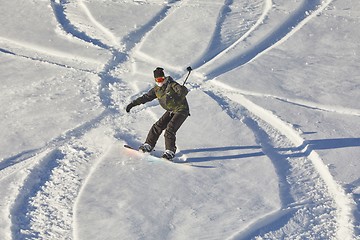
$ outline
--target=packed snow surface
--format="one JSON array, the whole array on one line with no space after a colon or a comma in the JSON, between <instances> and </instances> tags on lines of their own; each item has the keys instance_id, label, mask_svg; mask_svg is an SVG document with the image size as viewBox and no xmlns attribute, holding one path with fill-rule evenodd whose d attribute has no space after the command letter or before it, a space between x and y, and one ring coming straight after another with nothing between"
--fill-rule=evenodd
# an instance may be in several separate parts
<instances>
[{"instance_id":1,"label":"packed snow surface","mask_svg":"<svg viewBox=\"0 0 360 240\"><path fill-rule=\"evenodd\" d=\"M123 0L14 0L1 2L0 55L0 132L0 240L41 239L236 239L332 239L345 240L360 239L360 45L360 2L355 0ZM129 114L124 109L132 100L149 90L154 85L152 71L159 66L163 67L166 73L182 84L187 74L186 68L191 65L193 69L186 85L189 90L188 98L191 114L177 134L177 158L186 163L170 163L124 148L125 143L135 147L143 143L150 127L164 112L156 101L133 108ZM157 155L165 149L162 136L155 149Z\"/></svg>"}]
</instances>

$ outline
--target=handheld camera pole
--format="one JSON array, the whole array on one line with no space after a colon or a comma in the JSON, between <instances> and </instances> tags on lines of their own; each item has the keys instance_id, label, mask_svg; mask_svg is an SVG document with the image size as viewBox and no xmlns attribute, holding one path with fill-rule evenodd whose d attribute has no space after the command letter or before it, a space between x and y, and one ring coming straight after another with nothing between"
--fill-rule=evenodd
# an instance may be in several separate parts
<instances>
[{"instance_id":1,"label":"handheld camera pole","mask_svg":"<svg viewBox=\"0 0 360 240\"><path fill-rule=\"evenodd\" d=\"M187 67L188 74L185 80L184 79L183 87L185 85L186 81L187 81L190 74L192 70L191 66Z\"/></svg>"}]
</instances>

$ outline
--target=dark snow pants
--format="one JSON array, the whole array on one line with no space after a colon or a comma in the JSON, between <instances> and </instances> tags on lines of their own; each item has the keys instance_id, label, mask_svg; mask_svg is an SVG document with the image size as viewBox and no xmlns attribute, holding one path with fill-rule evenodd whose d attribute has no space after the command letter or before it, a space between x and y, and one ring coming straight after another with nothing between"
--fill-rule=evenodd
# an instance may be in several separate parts
<instances>
[{"instance_id":1,"label":"dark snow pants","mask_svg":"<svg viewBox=\"0 0 360 240\"><path fill-rule=\"evenodd\" d=\"M166 111L160 119L153 125L148 134L146 141L146 143L150 144L153 148L155 146L160 135L162 134L163 130L165 130L164 136L165 140L165 146L166 150L170 150L174 152L175 154L176 150L176 133L188 116L188 114L180 113L175 113L167 111Z\"/></svg>"}]
</instances>

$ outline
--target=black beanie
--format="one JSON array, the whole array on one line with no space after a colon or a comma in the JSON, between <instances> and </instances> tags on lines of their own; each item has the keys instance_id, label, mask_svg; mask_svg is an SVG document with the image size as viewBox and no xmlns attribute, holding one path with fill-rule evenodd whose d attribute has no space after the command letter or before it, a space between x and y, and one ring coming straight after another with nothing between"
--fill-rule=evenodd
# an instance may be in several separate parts
<instances>
[{"instance_id":1,"label":"black beanie","mask_svg":"<svg viewBox=\"0 0 360 240\"><path fill-rule=\"evenodd\" d=\"M164 69L160 67L158 67L153 71L154 75L154 78L163 77L165 76L164 73L163 69L164 71Z\"/></svg>"}]
</instances>

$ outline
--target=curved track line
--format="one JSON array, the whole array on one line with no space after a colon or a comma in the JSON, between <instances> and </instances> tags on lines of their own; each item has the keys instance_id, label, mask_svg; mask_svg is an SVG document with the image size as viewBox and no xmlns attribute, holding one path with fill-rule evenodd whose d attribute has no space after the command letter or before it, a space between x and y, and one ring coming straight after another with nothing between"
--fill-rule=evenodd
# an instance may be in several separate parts
<instances>
[{"instance_id":1,"label":"curved track line","mask_svg":"<svg viewBox=\"0 0 360 240\"><path fill-rule=\"evenodd\" d=\"M52 59L54 57L58 58L63 59L72 63L76 63L79 61L96 65L100 65L103 63L95 59L90 58L82 57L68 53L63 52L48 48L28 43L24 43L20 41L17 41L1 37L0 38L0 42L7 46L8 49L0 49L0 52L22 58L43 63L47 63L56 66L71 69L77 70L89 73L96 74L96 72L91 70L78 68L79 67L70 66L65 63L60 63L50 60L46 60L46 58ZM35 56L29 56L22 53L17 53L25 50L33 54Z\"/></svg>"},{"instance_id":2,"label":"curved track line","mask_svg":"<svg viewBox=\"0 0 360 240\"><path fill-rule=\"evenodd\" d=\"M180 1L174 0L170 2L158 12L158 14L139 30L132 33L125 37L124 41L128 43L126 44L131 46L132 49L130 54L132 58L137 58L147 62L151 62L155 65L161 65L167 68L167 69L176 73L183 72L179 67L172 66L164 62L158 58L152 57L145 53L140 50L143 44L146 40L149 34L151 34L154 29L159 25L167 18L175 12L181 5L185 4L189 1ZM133 64L133 71L135 71L135 64ZM141 34L139 37L139 32ZM131 61L134 62L136 61Z\"/></svg>"},{"instance_id":3,"label":"curved track line","mask_svg":"<svg viewBox=\"0 0 360 240\"><path fill-rule=\"evenodd\" d=\"M51 170L55 167L57 163L52 160L60 157L61 153L55 150L51 150L43 159L41 159L38 163L31 171L26 178L22 186L22 190L17 195L11 210L12 234L13 239L19 239L39 238L38 234L30 231L29 232L31 223L29 218L28 213L30 206L31 197L33 197L43 184L44 185L49 178L47 177L51 175Z\"/></svg>"},{"instance_id":4,"label":"curved track line","mask_svg":"<svg viewBox=\"0 0 360 240\"><path fill-rule=\"evenodd\" d=\"M286 20L278 28L273 30L272 33L263 39L257 44L252 47L248 50L213 68L207 73L205 75L207 79L212 79L236 68L244 65L252 61L263 54L286 41L288 39L304 26L308 22L317 15L331 3L331 0L322 3L320 0L315 1L309 0L303 0L302 5ZM215 55L213 62L219 58ZM308 12L312 12L312 14L308 15ZM231 46L233 48L238 44ZM202 66L198 67L202 69ZM229 51L230 49L225 50Z\"/></svg>"},{"instance_id":5,"label":"curved track line","mask_svg":"<svg viewBox=\"0 0 360 240\"><path fill-rule=\"evenodd\" d=\"M0 52L6 54L12 55L16 56L16 54L12 52L2 48L0 48Z\"/></svg>"},{"instance_id":6,"label":"curved track line","mask_svg":"<svg viewBox=\"0 0 360 240\"><path fill-rule=\"evenodd\" d=\"M271 96L275 99L277 99L284 102L289 103L303 107L322 111L348 115L356 116L360 116L360 110L351 108L348 108L340 106L333 106L317 103L299 99L291 99L274 96Z\"/></svg>"},{"instance_id":7,"label":"curved track line","mask_svg":"<svg viewBox=\"0 0 360 240\"><path fill-rule=\"evenodd\" d=\"M72 142L86 134L93 129L106 117L111 115L115 118L116 111L113 105L110 87L111 83L119 82L119 80L112 76L111 72L114 68L128 59L127 54L122 53L96 39L89 37L85 34L75 29L73 25L68 21L65 15L64 8L61 3L57 3L53 0L52 6L57 19L65 32L83 41L91 43L102 48L110 51L113 56L107 63L102 71L98 74L100 78L99 89L99 95L102 103L105 108L104 112L97 117L79 127L73 129L53 140L41 149L36 150L36 154L44 151L48 149L54 149L55 153L63 154L59 157L51 155L39 163L36 171L26 177L24 185L32 189L30 192L22 191L17 197L16 204L12 206L11 210L15 216L20 216L12 219L12 230L13 236L22 238L39 237L47 237L52 234L59 236L56 228L58 223L60 232L64 230L67 237L69 234L69 218L63 219L56 216L57 223L53 226L48 224L50 222L48 218L53 217L51 211L55 211L57 207L63 208L67 212L70 208L62 206L63 202L59 202L59 206L52 206L56 208L52 210L48 204L42 205L40 197L50 198L50 202L57 197L67 199L61 192L56 192L55 197L50 195L46 192L53 193L53 191L47 189L57 177L55 172L62 171L62 161L67 160L67 156L75 153L72 151L65 151L67 148L76 150L76 145L73 146ZM9 158L9 164L3 168L9 168L15 161L24 162L28 157L23 158L22 155ZM85 170L85 172L75 176L76 180L85 181L91 175L91 171ZM124 97L123 102L129 93L129 89L124 85L121 92ZM78 197L79 191L73 188L73 197L70 196L69 202ZM37 182L36 178L41 175L44 181ZM37 213L41 213L42 219L36 219ZM80 154L84 149L82 146L76 154ZM81 161L81 156L77 157L75 156L74 160ZM150 31L154 26L148 25ZM79 170L75 169L74 174ZM64 184L65 189L68 185ZM142 30L146 33L146 29ZM76 211L72 207L71 210Z\"/></svg>"},{"instance_id":8,"label":"curved track line","mask_svg":"<svg viewBox=\"0 0 360 240\"><path fill-rule=\"evenodd\" d=\"M15 171L11 170L20 168L16 165L24 165L36 156L45 152L49 149L55 149L60 147L66 144L73 139L77 139L82 137L88 132L95 127L108 116L112 113L110 110L104 110L101 114L89 121L88 121L77 127L67 131L61 134L57 137L49 141L45 146L35 149L27 150L10 157L3 159L0 163L0 180L7 177Z\"/></svg>"},{"instance_id":9,"label":"curved track line","mask_svg":"<svg viewBox=\"0 0 360 240\"><path fill-rule=\"evenodd\" d=\"M302 6L292 18L288 20L278 29L251 50L242 55L231 60L212 70L207 76L209 79L213 78L251 61L284 42L300 29L308 22L328 6L331 2L331 0L322 3L318 9L315 9L317 2L312 9L308 9L306 0L303 2ZM353 202L352 198L348 196L338 183L334 180L328 168L316 152L307 144L305 151L309 152L308 157L323 180L328 187L328 191L335 201L337 209L337 224L338 226L337 235L339 239L352 239L354 235L354 228L352 216ZM306 142L296 131L270 112L264 109L245 98L245 96L237 94L233 94L230 98L246 108L251 112L269 124L282 133L297 146L301 146ZM312 14L307 17L303 15L309 10L315 10ZM219 54L212 59L212 63L223 55ZM206 65L204 63L199 69ZM233 48L236 44L230 46ZM286 29L293 29L289 31ZM230 48L225 50L227 52Z\"/></svg>"},{"instance_id":10,"label":"curved track line","mask_svg":"<svg viewBox=\"0 0 360 240\"><path fill-rule=\"evenodd\" d=\"M40 149L34 149L32 150L24 151L11 157L4 159L3 158L0 162L0 181L8 177L19 169L24 167L28 165L27 163L32 161L29 160L36 156L41 152Z\"/></svg>"},{"instance_id":11,"label":"curved track line","mask_svg":"<svg viewBox=\"0 0 360 240\"><path fill-rule=\"evenodd\" d=\"M58 67L75 70L86 73L97 74L99 74L96 72L91 70L78 68L76 67L70 66L66 64L62 64L55 62L46 60L39 58L31 57L21 54L19 54L7 51L2 51L2 49L0 49L0 52L5 52L3 53L8 54L17 57L32 61L39 62L45 64L49 64Z\"/></svg>"},{"instance_id":12,"label":"curved track line","mask_svg":"<svg viewBox=\"0 0 360 240\"><path fill-rule=\"evenodd\" d=\"M113 46L119 46L119 43L117 38L110 30L105 27L94 18L90 11L87 7L83 0L79 0L78 2L80 6L83 10L91 22L108 37Z\"/></svg>"},{"instance_id":13,"label":"curved track line","mask_svg":"<svg viewBox=\"0 0 360 240\"><path fill-rule=\"evenodd\" d=\"M338 228L337 233L338 239L353 239L354 235L353 212L354 206L354 202L351 196L347 194L337 182L333 178L327 166L316 152L311 147L299 134L296 130L269 111L252 102L241 94L227 93L227 97L244 107L253 114L269 124L287 137L296 147L302 147L303 151L311 161L320 176L328 188L328 191L336 203L337 217Z\"/></svg>"},{"instance_id":14,"label":"curved track line","mask_svg":"<svg viewBox=\"0 0 360 240\"><path fill-rule=\"evenodd\" d=\"M234 90L234 88L215 79L214 79L210 81L214 85L227 90L228 91L233 93L237 93L248 96L261 97L271 98L288 103L296 105L307 108L323 111L327 112L331 112L339 114L343 114L355 116L360 116L360 110L352 108L348 108L339 106L333 106L317 103L312 102L300 99L294 99L286 98L275 95L270 94L258 93L250 91L238 89Z\"/></svg>"},{"instance_id":15,"label":"curved track line","mask_svg":"<svg viewBox=\"0 0 360 240\"><path fill-rule=\"evenodd\" d=\"M314 166L328 187L329 192L336 202L338 214L338 229L337 233L338 235L338 239L351 239L354 235L353 231L354 227L352 217L353 201L351 196L347 195L340 185L335 181L330 172L327 166L313 149L308 144L304 151L309 151L310 153L308 157L312 162ZM282 121L277 117L270 112L253 103L245 98L244 96L239 95L237 96L233 96L235 101L239 102L243 106L256 115L281 132L289 138L292 142L298 146L303 145L306 141L293 129L287 124Z\"/></svg>"},{"instance_id":16,"label":"curved track line","mask_svg":"<svg viewBox=\"0 0 360 240\"><path fill-rule=\"evenodd\" d=\"M111 150L115 142L113 140L107 147L101 156L97 159L96 160L94 164L92 164L88 172L87 176L83 180L80 187L79 187L77 196L74 201L73 208L73 230L72 232L73 240L80 239L78 235L77 228L78 222L77 218L78 218L77 214L78 212L76 210L79 203L80 196L81 196L86 186L90 180L92 175L97 169L98 166Z\"/></svg>"},{"instance_id":17,"label":"curved track line","mask_svg":"<svg viewBox=\"0 0 360 240\"><path fill-rule=\"evenodd\" d=\"M210 88L206 91L228 114L231 118L242 121L254 134L257 142L273 164L279 180L279 192L281 203L281 207L274 211L251 222L229 238L239 240L252 239L257 236L261 236L267 239L283 239L279 236L271 235L275 232L280 232L284 229L291 227L299 234L299 238L307 236L319 234L319 228L327 236L335 236L335 230L333 227L336 223L334 214L335 210L334 204L332 198L328 192L325 183L321 181L312 181L316 174L316 180L321 178L312 165L311 161L307 161L307 153L301 148L294 147L293 143L279 131L255 115L238 103L228 98L229 93L218 88ZM305 218L311 217L320 219L324 217L328 214L332 214L333 218L327 219L327 222L318 222L314 221L314 224L307 224L304 222L302 226L297 225L292 225L292 222L301 221ZM321 206L326 206L323 211L315 211L311 208L324 208ZM284 151L279 149L289 149L289 151Z\"/></svg>"},{"instance_id":18,"label":"curved track line","mask_svg":"<svg viewBox=\"0 0 360 240\"><path fill-rule=\"evenodd\" d=\"M80 31L70 22L66 16L65 11L65 9L62 2L65 2L61 0L59 0L59 4L56 0L51 0L51 6L52 8L57 21L62 29L65 33L65 34L68 33L81 41L92 44L101 48L109 50L110 48L109 46L101 42L100 40L92 38L85 33Z\"/></svg>"},{"instance_id":19,"label":"curved track line","mask_svg":"<svg viewBox=\"0 0 360 240\"><path fill-rule=\"evenodd\" d=\"M307 17L306 17L296 25L295 25L293 29L289 32L282 38L274 44L257 55L254 59L263 54L278 46L286 41L304 26L311 20L321 13L333 0L323 0L318 8L314 11ZM307 1L311 1L313 0L309 0ZM303 0L304 2L305 5L305 1Z\"/></svg>"},{"instance_id":20,"label":"curved track line","mask_svg":"<svg viewBox=\"0 0 360 240\"><path fill-rule=\"evenodd\" d=\"M88 174L94 166L98 163L102 156L113 143L114 139L106 136L101 138L103 142L94 144L91 137L85 136L81 139L73 139L59 148L53 150L39 161L26 178L22 186L25 190L20 192L16 198L14 206L11 211L13 216L13 235L14 239L26 239L30 238L45 239L49 239L49 237L56 239L71 239L72 234L73 214L74 204L81 188ZM91 135L96 136L104 134L104 129L98 128L93 131Z\"/></svg>"},{"instance_id":21,"label":"curved track line","mask_svg":"<svg viewBox=\"0 0 360 240\"><path fill-rule=\"evenodd\" d=\"M199 70L211 64L223 56L235 47L240 43L250 36L250 34L256 30L260 25L262 25L267 16L271 9L273 4L272 0L264 0L264 9L261 15L254 25L241 37L233 43L228 47L213 57L212 57L208 60L205 59L207 58L203 58L199 61L193 64L195 69L196 68Z\"/></svg>"},{"instance_id":22,"label":"curved track line","mask_svg":"<svg viewBox=\"0 0 360 240\"><path fill-rule=\"evenodd\" d=\"M120 81L112 76L111 77L111 72L115 67L121 63L126 62L127 58L126 54L123 53L113 47L108 45L104 43L100 40L90 37L86 33L79 30L70 22L67 17L65 11L64 2L63 4L61 0L59 4L55 0L51 0L51 5L55 16L57 20L63 31L67 34L69 34L78 39L85 42L90 43L103 49L110 51L112 55L108 62L105 65L103 70L98 74L100 78L99 89L99 94L100 100L103 106L108 109L114 110L111 97L110 84ZM98 27L100 27L100 31L104 32L104 31L113 36L108 29L104 27L94 19L89 11L85 5L82 8L82 10L88 11L94 24ZM119 46L119 44L116 45Z\"/></svg>"},{"instance_id":23,"label":"curved track line","mask_svg":"<svg viewBox=\"0 0 360 240\"><path fill-rule=\"evenodd\" d=\"M184 70L179 67L177 67L170 65L167 63L161 60L162 59L155 58L139 50L135 50L137 51L134 51L133 57L140 59L147 62L151 62L152 64L161 66L165 68L166 68L167 71L171 71L175 73L177 73L184 72L182 71ZM134 69L136 68L134 67L133 67ZM134 62L135 64L135 61Z\"/></svg>"},{"instance_id":24,"label":"curved track line","mask_svg":"<svg viewBox=\"0 0 360 240\"><path fill-rule=\"evenodd\" d=\"M74 59L79 60L84 62L88 62L98 64L99 64L103 63L95 59L83 57L79 57L78 55L74 55L68 52L63 52L48 48L40 46L34 44L26 43L17 40L7 39L9 38L0 37L0 42L2 42L7 45L13 46L16 48L20 48L27 49L36 53L39 53L44 55L62 58L66 59L71 60L73 61Z\"/></svg>"},{"instance_id":25,"label":"curved track line","mask_svg":"<svg viewBox=\"0 0 360 240\"><path fill-rule=\"evenodd\" d=\"M115 113L111 99L110 83L119 81L111 76L111 71L119 64L124 62L127 58L127 56L113 49L100 41L87 36L83 33L77 30L67 19L65 15L63 6L53 0L51 5L58 21L64 31L85 42L91 43L104 49L112 51L113 56L105 66L103 70L99 75L101 79L99 93L102 103L106 108L103 113L96 118L81 126L73 129L53 140L43 148L35 150L35 155L49 149L55 149L54 155L51 154L38 164L38 166L34 172L26 177L23 187L32 188L30 192L22 190L16 198L16 204L10 207L14 217L11 219L12 223L12 231L13 237L27 238L34 237L38 237L41 233L34 230L30 219L34 217L31 202L39 192L40 196L44 186L53 176L53 170L58 169L57 159L62 159L56 156L60 151L58 148L66 144L74 139L77 139L84 135L92 129L107 116ZM20 154L17 156L11 157L3 167L3 169L8 169L15 164L27 162L27 159L31 160L27 154ZM46 223L52 222L46 218L33 221L37 226L36 230L40 228L43 233L48 234L55 233L51 226ZM47 206L39 205L35 210L44 213L43 216L52 217ZM41 175L44 180L39 182L35 180ZM65 225L68 224L68 220L64 220ZM126 89L121 92L126 95ZM4 53L11 54L7 51L1 51Z\"/></svg>"}]
</instances>

